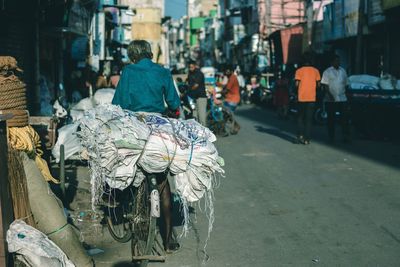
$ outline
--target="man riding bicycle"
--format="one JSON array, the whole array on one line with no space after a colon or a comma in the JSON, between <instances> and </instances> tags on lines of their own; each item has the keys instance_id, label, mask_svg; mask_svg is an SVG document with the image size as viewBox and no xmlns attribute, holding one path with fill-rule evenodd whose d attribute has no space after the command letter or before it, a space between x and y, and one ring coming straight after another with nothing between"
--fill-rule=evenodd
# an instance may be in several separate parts
<instances>
[{"instance_id":1,"label":"man riding bicycle","mask_svg":"<svg viewBox=\"0 0 400 267\"><path fill-rule=\"evenodd\" d=\"M164 114L169 110L178 113L180 102L170 71L152 62L152 53L150 44L144 40L135 40L130 43L128 47L128 55L133 64L128 65L124 68L113 99L112 104L121 106L121 108L130 110L136 112L148 112ZM161 206L161 210L164 220L164 227L160 229L166 253L179 249L179 244L172 240L172 212L171 193L166 174L161 174L156 176L160 194ZM164 106L166 102L168 109Z\"/></svg>"}]
</instances>

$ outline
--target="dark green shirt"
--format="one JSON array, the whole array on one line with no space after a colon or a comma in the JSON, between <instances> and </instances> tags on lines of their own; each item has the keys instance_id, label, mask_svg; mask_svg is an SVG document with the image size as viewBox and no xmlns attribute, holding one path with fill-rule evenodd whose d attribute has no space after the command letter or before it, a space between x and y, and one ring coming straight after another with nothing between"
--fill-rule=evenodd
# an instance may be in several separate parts
<instances>
[{"instance_id":1,"label":"dark green shirt","mask_svg":"<svg viewBox=\"0 0 400 267\"><path fill-rule=\"evenodd\" d=\"M123 109L127 109L133 111L137 111L163 113L165 112L165 101L171 110L175 110L179 108L180 103L180 99L175 88L170 71L154 63L149 59L141 59L138 63L129 65L124 68L113 99L111 104L120 105Z\"/></svg>"}]
</instances>

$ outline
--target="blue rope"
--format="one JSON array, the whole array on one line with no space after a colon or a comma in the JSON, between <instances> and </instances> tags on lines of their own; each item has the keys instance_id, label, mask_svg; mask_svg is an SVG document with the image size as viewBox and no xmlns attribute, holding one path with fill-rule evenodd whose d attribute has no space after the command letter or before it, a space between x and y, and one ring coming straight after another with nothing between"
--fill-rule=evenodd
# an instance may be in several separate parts
<instances>
[{"instance_id":1,"label":"blue rope","mask_svg":"<svg viewBox=\"0 0 400 267\"><path fill-rule=\"evenodd\" d=\"M189 158L188 166L190 166L192 158L193 153L193 149L194 145L193 144L193 140L191 143L191 150Z\"/></svg>"}]
</instances>

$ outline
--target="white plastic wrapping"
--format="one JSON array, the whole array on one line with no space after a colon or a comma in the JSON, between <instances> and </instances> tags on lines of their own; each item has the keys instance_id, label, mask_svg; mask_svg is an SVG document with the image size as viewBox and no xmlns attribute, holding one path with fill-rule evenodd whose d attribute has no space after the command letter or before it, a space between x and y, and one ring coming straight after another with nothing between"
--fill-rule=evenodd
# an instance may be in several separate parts
<instances>
[{"instance_id":1,"label":"white plastic wrapping","mask_svg":"<svg viewBox=\"0 0 400 267\"><path fill-rule=\"evenodd\" d=\"M364 75L353 75L348 77L349 83L356 83L367 84L373 86L378 86L380 78L375 76L363 74Z\"/></svg>"},{"instance_id":2,"label":"white plastic wrapping","mask_svg":"<svg viewBox=\"0 0 400 267\"><path fill-rule=\"evenodd\" d=\"M392 76L390 75L386 75L382 77L379 82L379 85L381 89L390 90L394 90L396 87L397 80Z\"/></svg>"},{"instance_id":3,"label":"white plastic wrapping","mask_svg":"<svg viewBox=\"0 0 400 267\"><path fill-rule=\"evenodd\" d=\"M19 259L29 267L74 267L75 265L71 262L60 248L44 234L36 229L28 225L23 220L16 220L11 224L7 233L8 251L17 253Z\"/></svg>"},{"instance_id":4,"label":"white plastic wrapping","mask_svg":"<svg viewBox=\"0 0 400 267\"><path fill-rule=\"evenodd\" d=\"M74 122L76 123L66 125L59 129L58 132L58 138L56 143L53 149L52 150L52 154L56 160L56 162L60 162L60 147L63 143L64 147L64 155L65 159L67 159L74 155L74 154L79 153L82 151L82 147L76 133L79 126L79 122Z\"/></svg>"},{"instance_id":5,"label":"white plastic wrapping","mask_svg":"<svg viewBox=\"0 0 400 267\"><path fill-rule=\"evenodd\" d=\"M90 167L92 174L92 192L94 196L94 203L100 196L105 182L111 187L123 190L131 184L138 185L144 177L140 172L137 176L138 166L149 173L160 173L169 170L176 176L175 180L177 191L181 197L190 202L199 200L205 192L212 189L216 172L223 174L223 160L219 155L213 143L216 139L214 134L208 129L193 120L185 121L164 118L157 114L141 113L135 113L122 110L119 106L107 105L102 105L85 113L85 117L81 121L81 129L80 134L82 146L88 151Z\"/></svg>"}]
</instances>

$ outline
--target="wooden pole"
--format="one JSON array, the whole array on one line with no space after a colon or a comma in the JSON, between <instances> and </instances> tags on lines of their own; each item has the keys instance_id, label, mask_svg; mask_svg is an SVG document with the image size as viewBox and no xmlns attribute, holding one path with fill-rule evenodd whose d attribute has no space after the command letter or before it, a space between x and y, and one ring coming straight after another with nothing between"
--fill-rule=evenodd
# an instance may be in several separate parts
<instances>
[{"instance_id":1,"label":"wooden pole","mask_svg":"<svg viewBox=\"0 0 400 267\"><path fill-rule=\"evenodd\" d=\"M64 201L65 199L65 151L63 143L60 147L60 186L62 193Z\"/></svg>"},{"instance_id":2,"label":"wooden pole","mask_svg":"<svg viewBox=\"0 0 400 267\"><path fill-rule=\"evenodd\" d=\"M358 15L358 26L357 30L356 49L356 55L355 70L355 74L361 74L363 71L362 62L363 64L363 36L364 18L364 14L365 4L364 0L359 0Z\"/></svg>"},{"instance_id":3,"label":"wooden pole","mask_svg":"<svg viewBox=\"0 0 400 267\"><path fill-rule=\"evenodd\" d=\"M12 266L12 259L8 252L6 238L6 233L10 225L13 220L13 216L12 201L9 184L8 175L8 151L7 140L6 119L6 115L0 115L0 267L7 267Z\"/></svg>"}]
</instances>

